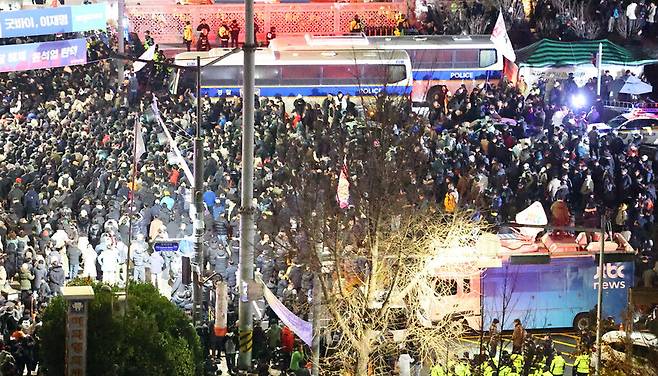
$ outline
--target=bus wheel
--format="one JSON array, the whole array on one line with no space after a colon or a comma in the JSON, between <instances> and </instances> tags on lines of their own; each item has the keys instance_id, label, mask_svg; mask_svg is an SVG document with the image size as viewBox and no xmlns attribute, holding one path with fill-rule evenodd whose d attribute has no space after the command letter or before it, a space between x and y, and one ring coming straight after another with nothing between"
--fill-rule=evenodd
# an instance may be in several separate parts
<instances>
[{"instance_id":1,"label":"bus wheel","mask_svg":"<svg viewBox=\"0 0 658 376\"><path fill-rule=\"evenodd\" d=\"M588 329L591 325L592 324L590 314L586 312L583 312L576 315L573 321L573 325L574 329L580 331Z\"/></svg>"}]
</instances>

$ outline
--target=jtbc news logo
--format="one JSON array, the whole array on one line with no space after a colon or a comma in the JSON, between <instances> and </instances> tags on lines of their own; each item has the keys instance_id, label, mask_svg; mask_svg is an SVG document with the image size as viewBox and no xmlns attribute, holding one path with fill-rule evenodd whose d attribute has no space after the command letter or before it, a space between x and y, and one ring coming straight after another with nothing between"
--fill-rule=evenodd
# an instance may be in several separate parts
<instances>
[{"instance_id":1,"label":"jtbc news logo","mask_svg":"<svg viewBox=\"0 0 658 376\"><path fill-rule=\"evenodd\" d=\"M622 289L626 288L626 282L624 279L624 270L625 266L620 263L606 263L603 268L603 276L602 289ZM598 281L599 277L598 268L594 276L594 281L593 286L595 289L598 288Z\"/></svg>"}]
</instances>

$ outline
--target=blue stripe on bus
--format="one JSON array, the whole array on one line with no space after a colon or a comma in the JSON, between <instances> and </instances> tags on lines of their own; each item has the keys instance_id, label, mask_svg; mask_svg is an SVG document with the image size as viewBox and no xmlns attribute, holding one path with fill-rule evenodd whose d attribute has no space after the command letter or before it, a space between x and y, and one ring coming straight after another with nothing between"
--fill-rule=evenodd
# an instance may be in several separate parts
<instances>
[{"instance_id":1,"label":"blue stripe on bus","mask_svg":"<svg viewBox=\"0 0 658 376\"><path fill-rule=\"evenodd\" d=\"M376 85L366 85L362 86L333 86L311 87L260 87L255 90L260 96L273 97L278 95L282 97L293 97L298 95L307 96L325 96L328 94L336 94L340 92L347 94L356 96L361 95L375 95L383 91L389 94L403 95L411 93L411 86L389 86L385 87ZM241 87L201 87L201 95L207 95L211 97L230 96L241 95Z\"/></svg>"},{"instance_id":2,"label":"blue stripe on bus","mask_svg":"<svg viewBox=\"0 0 658 376\"><path fill-rule=\"evenodd\" d=\"M498 70L430 70L426 70L414 69L412 72L414 80L418 81L429 80L477 80L496 79L500 79L502 75L502 71Z\"/></svg>"}]
</instances>

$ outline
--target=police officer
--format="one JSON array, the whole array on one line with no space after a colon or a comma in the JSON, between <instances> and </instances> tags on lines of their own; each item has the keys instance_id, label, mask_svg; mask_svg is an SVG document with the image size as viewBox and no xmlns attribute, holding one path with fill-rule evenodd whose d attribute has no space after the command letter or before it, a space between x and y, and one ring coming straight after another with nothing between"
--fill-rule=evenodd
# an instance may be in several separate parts
<instances>
[{"instance_id":1,"label":"police officer","mask_svg":"<svg viewBox=\"0 0 658 376\"><path fill-rule=\"evenodd\" d=\"M588 376L590 369L590 355L586 352L584 352L579 355L575 359L573 367L575 371L575 376Z\"/></svg>"},{"instance_id":2,"label":"police officer","mask_svg":"<svg viewBox=\"0 0 658 376\"><path fill-rule=\"evenodd\" d=\"M274 26L273 25L270 29L270 30L266 35L266 39L268 47L269 45L271 40L275 39L276 37L276 30Z\"/></svg>"},{"instance_id":3,"label":"police officer","mask_svg":"<svg viewBox=\"0 0 658 376\"><path fill-rule=\"evenodd\" d=\"M220 42L220 47L223 48L228 48L229 46L230 33L229 28L225 23L223 23L218 30L218 35Z\"/></svg>"},{"instance_id":4,"label":"police officer","mask_svg":"<svg viewBox=\"0 0 658 376\"><path fill-rule=\"evenodd\" d=\"M560 376L564 375L565 365L566 363L562 355L558 350L552 361L549 370L551 375L556 376Z\"/></svg>"},{"instance_id":5,"label":"police officer","mask_svg":"<svg viewBox=\"0 0 658 376\"><path fill-rule=\"evenodd\" d=\"M524 368L524 360L522 355L517 353L513 353L510 355L510 359L512 363L512 367L515 372L519 374L521 374Z\"/></svg>"},{"instance_id":6,"label":"police officer","mask_svg":"<svg viewBox=\"0 0 658 376\"><path fill-rule=\"evenodd\" d=\"M190 21L186 21L183 32L183 37L184 45L185 45L188 52L191 50L191 46L193 39L193 32L192 27Z\"/></svg>"}]
</instances>

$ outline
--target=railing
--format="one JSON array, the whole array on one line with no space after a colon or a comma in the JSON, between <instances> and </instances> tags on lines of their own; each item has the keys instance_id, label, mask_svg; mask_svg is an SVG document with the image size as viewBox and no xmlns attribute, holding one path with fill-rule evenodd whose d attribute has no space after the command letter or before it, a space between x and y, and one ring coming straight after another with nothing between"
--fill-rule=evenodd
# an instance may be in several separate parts
<instances>
[{"instance_id":1,"label":"railing","mask_svg":"<svg viewBox=\"0 0 658 376\"><path fill-rule=\"evenodd\" d=\"M395 13L400 12L407 13L406 3L386 2L388 3L319 3L297 4L255 4L255 21L260 39L271 27L275 27L277 34L291 34L308 33L334 35L345 33L352 18L358 14L372 35L391 35L395 22ZM142 36L147 29L158 43L182 43L182 33L185 22L189 20L195 29L204 17L211 28L210 39L214 44L218 27L224 23L228 24L235 19L240 25L244 25L244 6L239 4L213 5L131 5L126 8L131 28ZM243 41L242 34L239 41Z\"/></svg>"},{"instance_id":2,"label":"railing","mask_svg":"<svg viewBox=\"0 0 658 376\"><path fill-rule=\"evenodd\" d=\"M627 110L635 109L639 109L643 110L647 112L658 112L658 103L654 102L639 101L639 102L620 101L614 100L604 100L603 103L605 107L615 108L620 109L629 109Z\"/></svg>"}]
</instances>

